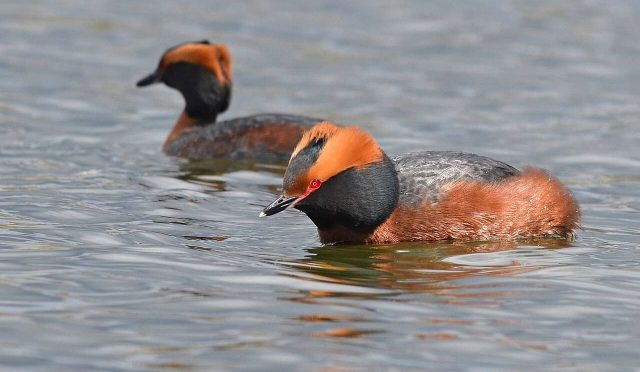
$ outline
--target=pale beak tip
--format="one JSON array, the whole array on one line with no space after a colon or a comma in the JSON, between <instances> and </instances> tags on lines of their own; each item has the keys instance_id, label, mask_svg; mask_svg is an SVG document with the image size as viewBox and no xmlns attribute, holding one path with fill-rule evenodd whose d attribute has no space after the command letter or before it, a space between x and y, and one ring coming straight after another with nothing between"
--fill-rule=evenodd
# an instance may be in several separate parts
<instances>
[{"instance_id":1,"label":"pale beak tip","mask_svg":"<svg viewBox=\"0 0 640 372\"><path fill-rule=\"evenodd\" d=\"M262 211L261 213L260 211L259 217L264 217L268 215L264 213L264 211Z\"/></svg>"}]
</instances>

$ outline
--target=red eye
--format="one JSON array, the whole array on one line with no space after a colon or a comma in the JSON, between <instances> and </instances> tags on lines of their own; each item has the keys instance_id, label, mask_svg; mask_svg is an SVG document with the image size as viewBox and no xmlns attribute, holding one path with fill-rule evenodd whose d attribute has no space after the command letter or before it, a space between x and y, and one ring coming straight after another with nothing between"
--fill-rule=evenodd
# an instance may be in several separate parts
<instances>
[{"instance_id":1,"label":"red eye","mask_svg":"<svg viewBox=\"0 0 640 372\"><path fill-rule=\"evenodd\" d=\"M310 183L309 185L309 189L315 190L321 186L321 181L317 179L313 179Z\"/></svg>"}]
</instances>

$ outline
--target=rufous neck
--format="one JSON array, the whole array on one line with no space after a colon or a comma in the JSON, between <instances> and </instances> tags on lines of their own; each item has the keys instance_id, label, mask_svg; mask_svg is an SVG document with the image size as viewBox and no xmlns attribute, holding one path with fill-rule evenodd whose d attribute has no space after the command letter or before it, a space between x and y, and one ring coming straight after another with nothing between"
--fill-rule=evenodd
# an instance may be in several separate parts
<instances>
[{"instance_id":1,"label":"rufous neck","mask_svg":"<svg viewBox=\"0 0 640 372\"><path fill-rule=\"evenodd\" d=\"M197 122L187 114L186 110L181 113L174 126L171 131L167 137L163 145L163 151L167 152L172 142L182 135L193 129Z\"/></svg>"}]
</instances>

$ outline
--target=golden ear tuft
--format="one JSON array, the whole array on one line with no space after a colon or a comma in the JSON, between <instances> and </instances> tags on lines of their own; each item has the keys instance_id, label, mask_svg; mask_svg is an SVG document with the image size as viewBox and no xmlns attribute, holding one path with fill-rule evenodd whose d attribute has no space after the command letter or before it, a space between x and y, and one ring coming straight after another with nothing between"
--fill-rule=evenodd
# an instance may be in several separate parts
<instances>
[{"instance_id":1,"label":"golden ear tuft","mask_svg":"<svg viewBox=\"0 0 640 372\"><path fill-rule=\"evenodd\" d=\"M369 164L381 161L383 154L372 136L360 129L352 126L353 127L335 127L336 129L328 139L319 156L314 167L318 166L320 172L319 179L323 181L349 168L361 168Z\"/></svg>"},{"instance_id":2,"label":"golden ear tuft","mask_svg":"<svg viewBox=\"0 0 640 372\"><path fill-rule=\"evenodd\" d=\"M383 154L374 139L366 132L356 127L339 127L329 122L320 122L304 134L294 151L291 160L303 149L315 141L324 140L324 144L316 161L300 178L299 185L306 185L313 179L317 179L323 182L344 171L351 168L362 168L369 164L382 161Z\"/></svg>"},{"instance_id":3,"label":"golden ear tuft","mask_svg":"<svg viewBox=\"0 0 640 372\"><path fill-rule=\"evenodd\" d=\"M165 69L172 64L181 62L185 62L199 65L209 70L221 84L229 84L232 78L231 57L225 45L219 44L187 43L189 44L183 44L168 51L163 55L158 68Z\"/></svg>"},{"instance_id":4,"label":"golden ear tuft","mask_svg":"<svg viewBox=\"0 0 640 372\"><path fill-rule=\"evenodd\" d=\"M305 132L300 140L294 149L290 158L290 160L294 158L299 152L313 142L322 139L326 140L330 137L334 135L338 128L336 125L328 121L323 121L318 123L314 126Z\"/></svg>"}]
</instances>

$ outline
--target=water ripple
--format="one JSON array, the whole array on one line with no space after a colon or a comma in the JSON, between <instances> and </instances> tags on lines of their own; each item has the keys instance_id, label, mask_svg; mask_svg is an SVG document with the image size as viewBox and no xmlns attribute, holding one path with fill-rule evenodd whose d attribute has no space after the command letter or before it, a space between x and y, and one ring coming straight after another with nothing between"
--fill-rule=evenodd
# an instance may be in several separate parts
<instances>
[{"instance_id":1,"label":"water ripple","mask_svg":"<svg viewBox=\"0 0 640 372\"><path fill-rule=\"evenodd\" d=\"M640 47L631 35L639 35L640 8L634 1L511 2L437 1L282 2L277 10L266 2L229 2L218 8L200 0L181 2L83 2L74 0L0 3L0 243L0 359L5 370L157 370L161 369L226 370L361 370L374 368L389 370L520 370L540 366L550 370L637 370L640 224L639 164L637 119L640 114ZM156 66L158 54L172 43L205 38L229 44L234 60L234 97L225 119L260 112L289 112L364 126L390 155L416 150L464 150L498 158L520 167L530 164L543 167L567 183L581 204L583 223L575 241L545 240L509 242L411 243L369 246L320 246L314 225L300 212L288 211L265 221L256 216L279 192L286 164L225 160L195 161L166 157L159 148L183 105L177 93L161 87L138 90L133 83Z\"/></svg>"}]
</instances>

